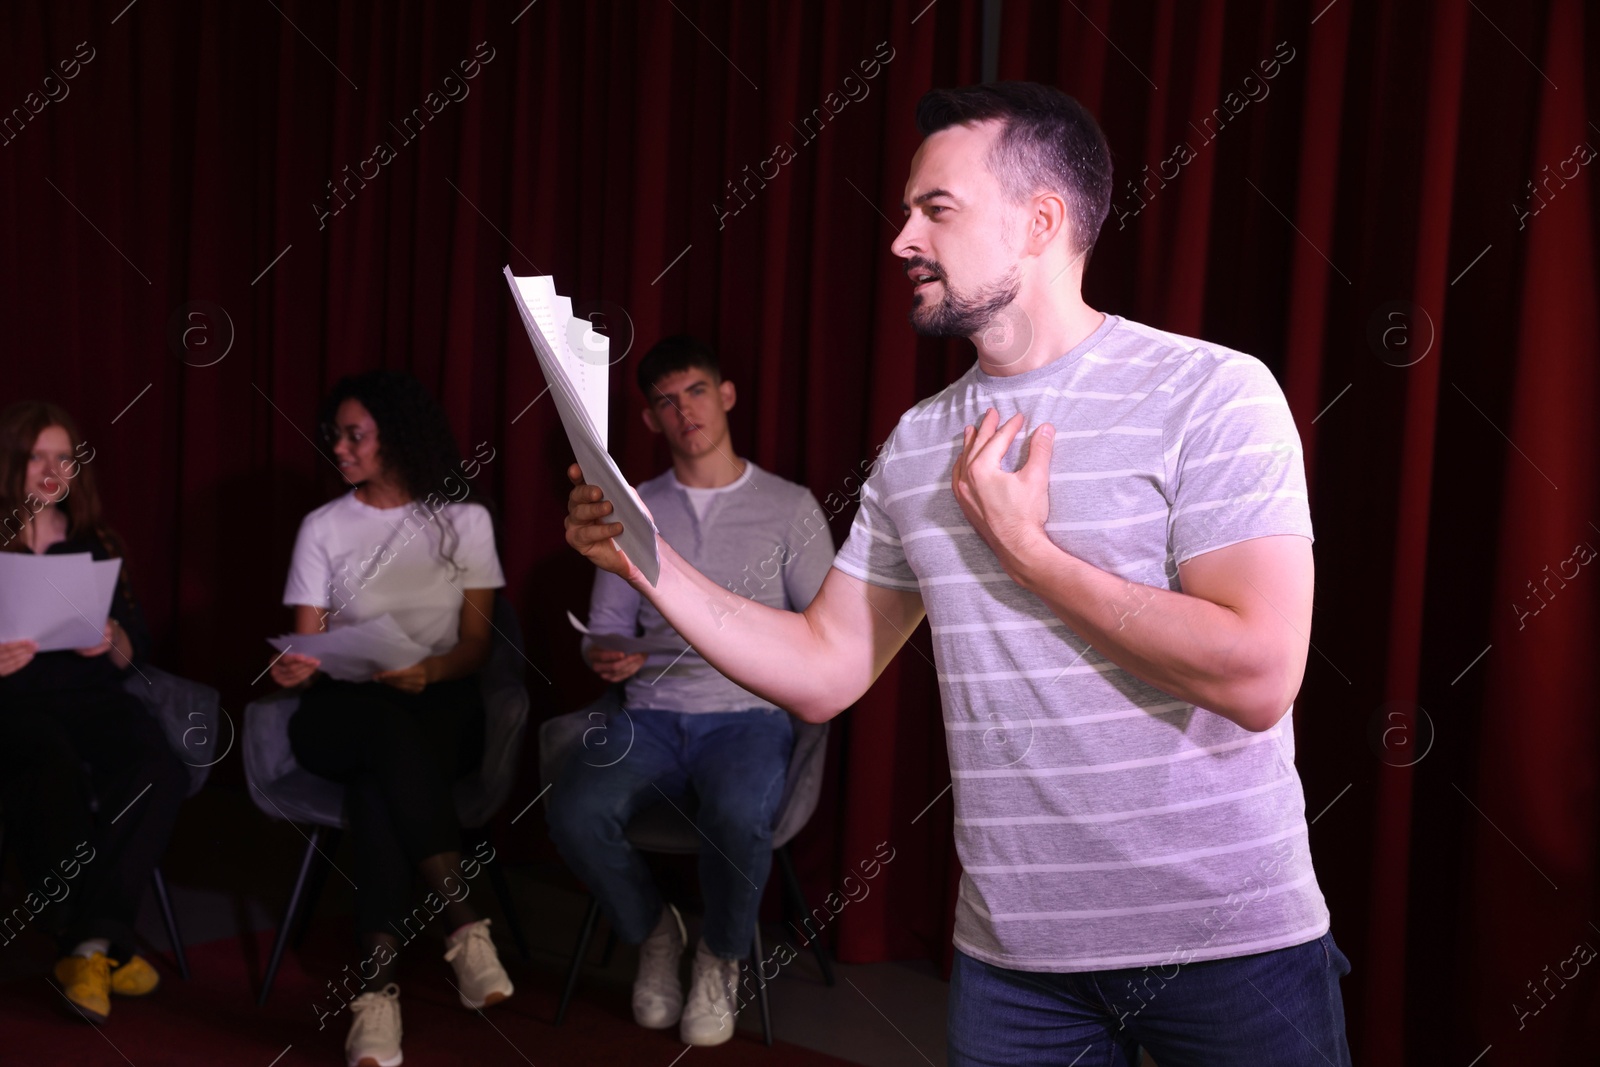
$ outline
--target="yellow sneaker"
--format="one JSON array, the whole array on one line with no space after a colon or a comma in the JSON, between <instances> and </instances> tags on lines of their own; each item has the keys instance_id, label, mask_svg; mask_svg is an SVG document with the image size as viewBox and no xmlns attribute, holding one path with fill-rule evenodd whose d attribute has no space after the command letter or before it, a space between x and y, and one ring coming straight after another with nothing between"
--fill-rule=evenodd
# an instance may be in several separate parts
<instances>
[{"instance_id":1,"label":"yellow sneaker","mask_svg":"<svg viewBox=\"0 0 1600 1067\"><path fill-rule=\"evenodd\" d=\"M146 995L154 991L160 985L160 977L156 969L139 955L133 955L127 963L114 967L110 974L110 991L119 996L137 997Z\"/></svg>"},{"instance_id":2,"label":"yellow sneaker","mask_svg":"<svg viewBox=\"0 0 1600 1067\"><path fill-rule=\"evenodd\" d=\"M110 1009L110 974L113 961L98 951L87 958L75 955L66 956L58 960L54 968L55 977L67 999L82 1016L94 1023L105 1023Z\"/></svg>"}]
</instances>

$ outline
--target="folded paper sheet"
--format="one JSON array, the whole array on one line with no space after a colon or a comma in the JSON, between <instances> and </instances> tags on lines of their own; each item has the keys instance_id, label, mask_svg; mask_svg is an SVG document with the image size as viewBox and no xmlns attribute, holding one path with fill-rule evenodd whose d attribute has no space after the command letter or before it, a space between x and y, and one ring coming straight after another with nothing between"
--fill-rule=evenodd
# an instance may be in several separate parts
<instances>
[{"instance_id":1,"label":"folded paper sheet","mask_svg":"<svg viewBox=\"0 0 1600 1067\"><path fill-rule=\"evenodd\" d=\"M31 638L42 652L87 648L100 646L121 567L120 559L95 561L89 553L38 555L26 552L0 552L0 643Z\"/></svg>"},{"instance_id":2,"label":"folded paper sheet","mask_svg":"<svg viewBox=\"0 0 1600 1067\"><path fill-rule=\"evenodd\" d=\"M320 669L334 679L355 682L370 681L377 672L409 667L432 655L432 650L416 642L400 628L391 615L386 614L359 623L337 627L327 632L314 634L287 634L267 640L270 645L281 652L292 652L317 658L321 661Z\"/></svg>"},{"instance_id":3,"label":"folded paper sheet","mask_svg":"<svg viewBox=\"0 0 1600 1067\"><path fill-rule=\"evenodd\" d=\"M656 530L635 490L625 479L607 450L609 344L580 319L573 320L570 299L556 294L551 276L515 277L507 266L503 271L585 481L600 487L614 508L612 520L623 524L623 532L615 541L653 586L659 578L659 559L656 549ZM576 352L570 337L575 331L583 341Z\"/></svg>"},{"instance_id":4,"label":"folded paper sheet","mask_svg":"<svg viewBox=\"0 0 1600 1067\"><path fill-rule=\"evenodd\" d=\"M654 653L681 654L686 650L686 643L679 639L664 640L626 635L593 632L569 610L567 617L573 627L600 648L628 653Z\"/></svg>"}]
</instances>

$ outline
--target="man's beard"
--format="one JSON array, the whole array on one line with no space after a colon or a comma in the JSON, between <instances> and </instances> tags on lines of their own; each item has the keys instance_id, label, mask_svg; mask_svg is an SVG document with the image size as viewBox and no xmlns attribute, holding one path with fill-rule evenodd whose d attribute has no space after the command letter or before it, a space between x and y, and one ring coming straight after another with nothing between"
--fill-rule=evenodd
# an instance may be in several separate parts
<instances>
[{"instance_id":1,"label":"man's beard","mask_svg":"<svg viewBox=\"0 0 1600 1067\"><path fill-rule=\"evenodd\" d=\"M935 337L972 337L984 330L1008 307L1015 301L1020 292L1020 273L1013 267L1005 276L970 293L962 293L950 284L946 275L941 270L939 277L944 289L943 299L931 305L922 297L910 312L910 321L918 334Z\"/></svg>"}]
</instances>

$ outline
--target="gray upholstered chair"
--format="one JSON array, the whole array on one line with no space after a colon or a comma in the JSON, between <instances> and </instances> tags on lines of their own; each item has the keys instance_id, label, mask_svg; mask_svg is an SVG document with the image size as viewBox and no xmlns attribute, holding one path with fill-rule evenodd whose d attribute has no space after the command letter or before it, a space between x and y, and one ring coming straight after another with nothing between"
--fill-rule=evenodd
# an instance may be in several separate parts
<instances>
[{"instance_id":1,"label":"gray upholstered chair","mask_svg":"<svg viewBox=\"0 0 1600 1067\"><path fill-rule=\"evenodd\" d=\"M277 935L257 1003L265 1004L287 943L303 938L326 872L326 853L333 851L344 824L344 786L300 768L290 748L288 725L301 700L298 691L280 690L247 706L243 731L243 752L247 785L255 806L271 817L309 826L307 846ZM492 623L495 636L489 660L479 675L485 703L485 747L482 767L454 785L457 814L470 842L485 839L484 828L510 795L522 746L529 712L529 697L523 682L525 659L520 625L506 596L496 595ZM486 865L514 940L525 959L529 954L501 863Z\"/></svg>"},{"instance_id":2,"label":"gray upholstered chair","mask_svg":"<svg viewBox=\"0 0 1600 1067\"><path fill-rule=\"evenodd\" d=\"M787 847L808 821L817 806L825 762L828 725L796 721L794 746L773 831L772 844L786 905L804 918L810 914ZM550 789L575 751L583 745L584 734L622 706L623 686L614 684L598 701L579 711L544 721L539 728L541 791ZM698 854L703 840L695 826L674 805L660 800L635 815L625 831L630 842L641 851L685 855ZM601 911L598 900L592 894L569 968L555 1021L562 1024ZM760 973L763 951L758 921L754 935L750 967L756 979L765 1043L773 1042L766 983ZM814 936L809 941L827 985L832 986L835 980L826 949ZM612 933L604 955L608 961L616 937Z\"/></svg>"},{"instance_id":3,"label":"gray upholstered chair","mask_svg":"<svg viewBox=\"0 0 1600 1067\"><path fill-rule=\"evenodd\" d=\"M197 682L175 676L144 663L124 682L124 688L138 698L161 725L170 745L188 767L191 782L186 796L193 797L203 788L212 766L229 753L235 741L231 720L228 729L219 732L220 697L217 690ZM166 927L180 976L188 981L189 969L175 914L161 869L158 865L152 873L152 887Z\"/></svg>"}]
</instances>

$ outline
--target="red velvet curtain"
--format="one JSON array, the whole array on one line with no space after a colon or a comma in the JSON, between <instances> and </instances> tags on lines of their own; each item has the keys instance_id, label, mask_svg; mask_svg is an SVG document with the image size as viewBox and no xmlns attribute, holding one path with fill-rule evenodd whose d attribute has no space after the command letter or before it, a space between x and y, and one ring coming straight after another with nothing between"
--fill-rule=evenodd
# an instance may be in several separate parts
<instances>
[{"instance_id":1,"label":"red velvet curtain","mask_svg":"<svg viewBox=\"0 0 1600 1067\"><path fill-rule=\"evenodd\" d=\"M536 718L574 709L595 693L563 614L585 603L589 577L560 540L566 448L498 272L548 273L617 338L612 450L636 480L666 464L636 415L631 363L661 333L690 329L715 342L740 389L735 444L763 466L809 485L846 532L862 472L901 411L960 373L971 349L911 335L904 281L889 254L922 91L981 77L980 0L760 5L728 2L222 5L117 0L0 10L0 292L7 330L0 400L49 396L78 415L166 667L217 684L234 715L255 694L298 517L338 489L313 441L315 401L337 375L377 365L410 368L438 393L468 451L483 440L497 451L476 482L500 502L506 572L526 630ZM1600 996L1582 944L1597 946L1595 579L1585 555L1598 545L1595 218L1596 15L1576 0L1006 3L1000 20L999 75L1058 83L1101 117L1118 165L1113 207L1085 283L1091 305L1258 354L1282 380L1306 445L1321 587L1296 729L1317 867L1353 971L1344 988L1358 1062L1527 1062L1590 1046L1600 1030ZM856 709L836 722L822 806L795 849L814 903L887 847L895 857L831 923L843 959L946 958L957 869L932 655L921 631ZM521 855L550 855L531 818L507 834ZM531 746L511 813L536 793Z\"/></svg>"}]
</instances>

